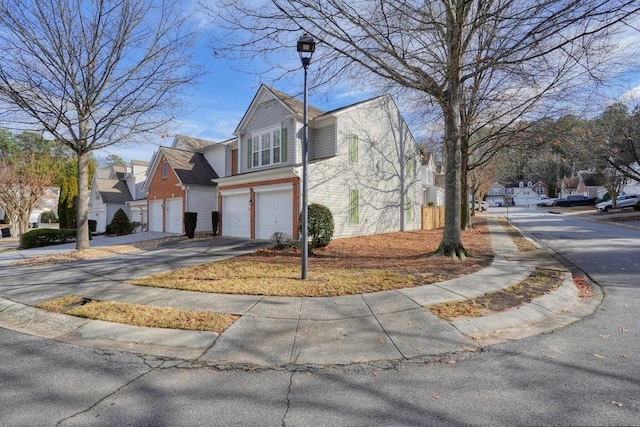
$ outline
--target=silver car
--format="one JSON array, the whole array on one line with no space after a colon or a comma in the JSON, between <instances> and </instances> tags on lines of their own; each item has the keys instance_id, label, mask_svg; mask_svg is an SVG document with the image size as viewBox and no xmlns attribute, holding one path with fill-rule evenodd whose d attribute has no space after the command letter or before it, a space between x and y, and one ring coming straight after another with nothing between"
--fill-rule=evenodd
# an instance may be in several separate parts
<instances>
[{"instance_id":1,"label":"silver car","mask_svg":"<svg viewBox=\"0 0 640 427\"><path fill-rule=\"evenodd\" d=\"M638 204L639 199L638 195L618 195L616 203L616 208L633 207L637 202ZM613 207L612 200L607 201L596 204L596 210L606 212Z\"/></svg>"}]
</instances>

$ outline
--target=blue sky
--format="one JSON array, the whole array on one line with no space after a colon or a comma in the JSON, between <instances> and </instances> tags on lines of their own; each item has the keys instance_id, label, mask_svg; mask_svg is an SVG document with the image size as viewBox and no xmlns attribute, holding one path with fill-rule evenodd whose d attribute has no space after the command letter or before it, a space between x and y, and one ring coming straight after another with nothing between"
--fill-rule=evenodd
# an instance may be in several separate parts
<instances>
[{"instance_id":1,"label":"blue sky","mask_svg":"<svg viewBox=\"0 0 640 427\"><path fill-rule=\"evenodd\" d=\"M174 127L167 132L167 136L163 138L161 134L149 136L150 142L146 144L112 146L94 153L97 158L103 158L110 154L117 154L126 161L135 160L149 161L159 145L170 146L176 134L186 135L214 141L221 141L231 138L235 129L249 106L261 83L264 83L291 95L301 94L303 90L303 72L295 45L287 52L282 51L283 59L300 66L299 76L294 76L293 81L280 80L276 82L267 75L262 79L255 75L251 64L215 57L208 45L207 33L205 31L197 45L197 55L199 60L208 72L189 92L187 109L191 111L177 120ZM373 94L362 92L353 93L348 89L334 91L332 95L309 93L309 102L316 107L327 111L369 98ZM309 69L309 74L313 73L313 62Z\"/></svg>"},{"instance_id":2,"label":"blue sky","mask_svg":"<svg viewBox=\"0 0 640 427\"><path fill-rule=\"evenodd\" d=\"M112 146L94 153L99 158L103 158L110 154L117 154L126 161L135 160L149 161L154 151L161 145L167 146L171 144L175 135L180 134L216 141L221 141L233 137L233 132L247 109L260 84L264 83L291 95L302 94L303 72L295 45L282 52L278 61L284 61L292 67L300 67L300 71L290 79L282 79L275 82L267 73L261 78L255 74L258 67L250 62L235 61L214 56L210 46L212 30L208 18L196 12L196 17L202 30L201 36L196 45L199 62L204 65L207 73L192 89L187 99L190 112L180 117L164 138L160 135L149 135L149 143L145 144ZM348 105L372 97L374 93L351 88L347 82L341 87L333 88L329 94L310 91L309 100L312 105L326 111ZM640 98L640 74L628 76L620 93L628 90L626 96L632 98L637 102ZM632 47L634 57L638 39L638 33L633 31L629 41L622 43ZM415 137L420 138L420 129L412 129ZM310 76L315 71L313 62L309 69ZM400 110L406 115L403 104L399 103Z\"/></svg>"}]
</instances>

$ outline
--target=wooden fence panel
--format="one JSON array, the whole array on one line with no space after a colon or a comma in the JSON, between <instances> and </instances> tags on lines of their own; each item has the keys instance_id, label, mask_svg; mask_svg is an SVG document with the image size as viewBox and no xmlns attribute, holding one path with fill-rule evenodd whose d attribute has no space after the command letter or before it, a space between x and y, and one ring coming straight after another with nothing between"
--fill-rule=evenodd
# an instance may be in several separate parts
<instances>
[{"instance_id":1,"label":"wooden fence panel","mask_svg":"<svg viewBox=\"0 0 640 427\"><path fill-rule=\"evenodd\" d=\"M422 206L422 230L431 230L444 227L444 206L433 207L435 206Z\"/></svg>"}]
</instances>

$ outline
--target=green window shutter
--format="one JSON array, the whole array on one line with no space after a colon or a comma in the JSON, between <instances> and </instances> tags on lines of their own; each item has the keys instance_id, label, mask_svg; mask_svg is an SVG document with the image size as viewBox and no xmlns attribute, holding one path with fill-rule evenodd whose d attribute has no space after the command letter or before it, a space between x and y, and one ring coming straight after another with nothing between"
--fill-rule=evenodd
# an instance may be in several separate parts
<instances>
[{"instance_id":1,"label":"green window shutter","mask_svg":"<svg viewBox=\"0 0 640 427\"><path fill-rule=\"evenodd\" d=\"M359 197L358 190L352 189L350 192L350 225L357 225L359 222Z\"/></svg>"},{"instance_id":2,"label":"green window shutter","mask_svg":"<svg viewBox=\"0 0 640 427\"><path fill-rule=\"evenodd\" d=\"M250 137L247 142L247 149L248 153L247 158L247 169L250 169L252 166L252 138Z\"/></svg>"},{"instance_id":3,"label":"green window shutter","mask_svg":"<svg viewBox=\"0 0 640 427\"><path fill-rule=\"evenodd\" d=\"M413 178L413 163L412 159L408 159L407 162L406 174L408 178Z\"/></svg>"},{"instance_id":4,"label":"green window shutter","mask_svg":"<svg viewBox=\"0 0 640 427\"><path fill-rule=\"evenodd\" d=\"M405 218L406 222L411 222L413 221L412 216L412 202L411 197L407 196L406 198L405 207Z\"/></svg>"},{"instance_id":5,"label":"green window shutter","mask_svg":"<svg viewBox=\"0 0 640 427\"><path fill-rule=\"evenodd\" d=\"M288 128L284 127L281 130L281 142L280 146L281 154L281 162L286 162L287 160L287 150L288 146L287 141L288 143L287 136L287 129Z\"/></svg>"},{"instance_id":6,"label":"green window shutter","mask_svg":"<svg viewBox=\"0 0 640 427\"><path fill-rule=\"evenodd\" d=\"M358 135L356 134L351 134L350 136L349 157L350 163L355 164L359 163L358 162Z\"/></svg>"}]
</instances>

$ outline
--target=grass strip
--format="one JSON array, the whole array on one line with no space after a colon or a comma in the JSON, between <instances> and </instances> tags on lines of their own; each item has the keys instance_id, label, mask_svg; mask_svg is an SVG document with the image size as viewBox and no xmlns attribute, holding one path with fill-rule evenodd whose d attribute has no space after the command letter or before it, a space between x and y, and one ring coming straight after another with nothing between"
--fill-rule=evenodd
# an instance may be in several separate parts
<instances>
[{"instance_id":1,"label":"grass strip","mask_svg":"<svg viewBox=\"0 0 640 427\"><path fill-rule=\"evenodd\" d=\"M115 301L105 301L89 300L77 295L68 295L38 304L38 307L50 311L86 318L138 326L203 331L211 331L220 334L235 322L240 316L224 313L215 313L208 311L195 311L164 307L151 306Z\"/></svg>"},{"instance_id":2,"label":"grass strip","mask_svg":"<svg viewBox=\"0 0 640 427\"><path fill-rule=\"evenodd\" d=\"M499 222L514 242L520 251L528 251L537 249L537 247L519 233L507 220L502 217L498 217Z\"/></svg>"},{"instance_id":3,"label":"grass strip","mask_svg":"<svg viewBox=\"0 0 640 427\"><path fill-rule=\"evenodd\" d=\"M448 320L463 316L468 317L480 317L495 312L504 311L528 302L557 289L564 279L564 272L550 269L536 268L524 281L504 289L477 297L462 301L450 302L429 306L429 311L439 317Z\"/></svg>"}]
</instances>

